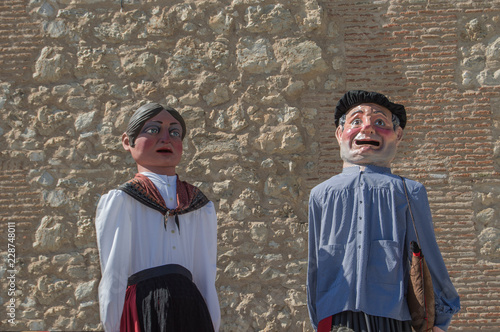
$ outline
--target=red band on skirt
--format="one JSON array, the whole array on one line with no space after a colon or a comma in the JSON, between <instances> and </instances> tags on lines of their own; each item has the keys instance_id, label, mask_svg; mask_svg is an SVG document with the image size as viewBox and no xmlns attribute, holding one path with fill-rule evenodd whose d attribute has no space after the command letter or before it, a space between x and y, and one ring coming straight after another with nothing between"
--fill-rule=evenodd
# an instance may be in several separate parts
<instances>
[{"instance_id":1,"label":"red band on skirt","mask_svg":"<svg viewBox=\"0 0 500 332\"><path fill-rule=\"evenodd\" d=\"M332 328L332 316L330 316L320 321L317 328L317 332L330 332Z\"/></svg>"},{"instance_id":2,"label":"red band on skirt","mask_svg":"<svg viewBox=\"0 0 500 332\"><path fill-rule=\"evenodd\" d=\"M127 290L125 296L125 302L120 323L120 332L163 332L167 331L200 332L214 332L210 314L203 297L196 286L191 280L191 275L189 271L181 266L171 264L143 270L129 277Z\"/></svg>"},{"instance_id":3,"label":"red band on skirt","mask_svg":"<svg viewBox=\"0 0 500 332\"><path fill-rule=\"evenodd\" d=\"M136 302L136 284L127 287L124 306L121 318L120 325L120 332L141 332Z\"/></svg>"}]
</instances>

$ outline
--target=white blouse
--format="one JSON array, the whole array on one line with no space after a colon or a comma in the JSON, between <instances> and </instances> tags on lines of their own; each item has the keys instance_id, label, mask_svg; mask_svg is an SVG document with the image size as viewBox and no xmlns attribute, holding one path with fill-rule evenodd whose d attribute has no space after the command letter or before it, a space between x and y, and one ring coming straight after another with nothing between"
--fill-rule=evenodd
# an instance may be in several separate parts
<instances>
[{"instance_id":1,"label":"white blouse","mask_svg":"<svg viewBox=\"0 0 500 332\"><path fill-rule=\"evenodd\" d=\"M203 296L210 312L215 331L218 331L220 324L220 308L215 286L217 252L217 220L214 205L211 201L200 209L178 216L180 229L178 229L173 216L168 218L165 229L163 215L157 211L144 205L121 190L112 190L107 194L103 195L99 201L96 213L96 230L102 276L99 286L99 295L100 315L106 332L118 331L124 303L128 277L142 270L167 264L179 264L188 269L192 274L194 282ZM145 172L144 174L155 184L162 195L168 208L177 207L176 194L176 176L171 177Z\"/></svg>"}]
</instances>

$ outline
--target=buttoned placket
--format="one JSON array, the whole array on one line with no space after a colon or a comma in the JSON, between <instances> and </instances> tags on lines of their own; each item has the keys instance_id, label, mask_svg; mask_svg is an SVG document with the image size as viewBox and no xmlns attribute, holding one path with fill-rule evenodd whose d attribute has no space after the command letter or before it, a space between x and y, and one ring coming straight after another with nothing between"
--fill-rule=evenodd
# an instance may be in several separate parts
<instances>
[{"instance_id":1,"label":"buttoned placket","mask_svg":"<svg viewBox=\"0 0 500 332\"><path fill-rule=\"evenodd\" d=\"M165 216L166 226L166 233L167 231L170 247L171 249L175 251L178 247L179 243L179 232L173 218L176 218L173 216Z\"/></svg>"},{"instance_id":2,"label":"buttoned placket","mask_svg":"<svg viewBox=\"0 0 500 332\"><path fill-rule=\"evenodd\" d=\"M176 197L176 193L171 190L175 187L169 182L166 182L165 185L166 185L167 197L166 196L167 202L164 203L166 203L167 207L171 208L175 206L174 200Z\"/></svg>"},{"instance_id":3,"label":"buttoned placket","mask_svg":"<svg viewBox=\"0 0 500 332\"><path fill-rule=\"evenodd\" d=\"M172 187L173 186L169 183L167 183L167 190L169 191L167 191L169 194L168 200L171 202L172 202L174 198L171 194L170 196L170 191Z\"/></svg>"},{"instance_id":4,"label":"buttoned placket","mask_svg":"<svg viewBox=\"0 0 500 332\"><path fill-rule=\"evenodd\" d=\"M360 264L363 260L361 256L364 248L363 247L364 243L363 239L364 235L363 233L365 230L365 206L363 201L364 199L364 189L363 191L364 186L363 181L364 174L362 171L359 173L357 190L358 192L358 202L356 202L357 206L356 234L357 242L356 240L357 252L358 253L357 258L358 264ZM358 265L358 272L362 266Z\"/></svg>"},{"instance_id":5,"label":"buttoned placket","mask_svg":"<svg viewBox=\"0 0 500 332\"><path fill-rule=\"evenodd\" d=\"M174 221L175 215L166 214L165 218L165 222L167 226L166 231L168 235L170 247L174 253L178 249L179 245L179 229ZM177 188L169 181L169 177L164 183L166 191L166 202L167 207L172 208L176 208L174 201L176 198L176 193L174 189Z\"/></svg>"},{"instance_id":6,"label":"buttoned placket","mask_svg":"<svg viewBox=\"0 0 500 332\"><path fill-rule=\"evenodd\" d=\"M364 173L360 171L359 180L359 189L358 187L359 192L358 211L358 220L359 218L358 225L358 234L359 238L361 238L363 234L364 229L364 213L365 211L363 202L364 196L364 186L363 179ZM361 245L358 246L361 247Z\"/></svg>"},{"instance_id":7,"label":"buttoned placket","mask_svg":"<svg viewBox=\"0 0 500 332\"><path fill-rule=\"evenodd\" d=\"M355 217L356 219L356 255L356 273L355 277L356 281L356 287L360 289L361 287L360 283L363 283L364 277L363 279L362 274L365 268L366 258L362 257L366 252L367 248L365 248L366 244L365 238L366 226L366 214L365 203L364 178L365 176L363 171L359 171L358 180L356 187L357 195L356 194L357 201L355 202L356 208L357 213ZM360 302L363 294L357 293L356 296L356 302Z\"/></svg>"}]
</instances>

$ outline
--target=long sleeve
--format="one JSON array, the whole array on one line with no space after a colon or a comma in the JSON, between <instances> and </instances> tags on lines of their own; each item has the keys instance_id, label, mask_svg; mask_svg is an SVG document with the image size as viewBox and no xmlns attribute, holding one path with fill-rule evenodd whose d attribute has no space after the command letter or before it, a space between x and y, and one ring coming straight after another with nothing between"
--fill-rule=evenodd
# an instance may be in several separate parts
<instances>
[{"instance_id":1,"label":"long sleeve","mask_svg":"<svg viewBox=\"0 0 500 332\"><path fill-rule=\"evenodd\" d=\"M320 217L321 212L314 199L311 194L309 201L309 216L308 214L309 223L308 248L309 246L308 259L307 284L307 303L310 319L314 329L317 329L318 322L317 318L316 303L317 267L317 254L316 237L319 232L316 228L320 224L321 216Z\"/></svg>"},{"instance_id":2,"label":"long sleeve","mask_svg":"<svg viewBox=\"0 0 500 332\"><path fill-rule=\"evenodd\" d=\"M410 196L410 201L420 242L421 248L431 273L435 295L436 309L436 318L435 325L446 331L451 321L453 314L457 313L460 309L460 300L457 292L451 281L435 237L430 208L429 206L427 193L424 186L419 184L415 186ZM409 228L410 235L414 233L412 224L410 219Z\"/></svg>"},{"instance_id":3,"label":"long sleeve","mask_svg":"<svg viewBox=\"0 0 500 332\"><path fill-rule=\"evenodd\" d=\"M309 201L309 258L307 286L307 301L310 318L315 330L321 320L332 315L345 311L363 312L369 315L391 318L402 321L411 320L405 296L407 285L407 256L405 249L415 237L400 177L391 174L390 169L368 165L362 170L358 167L345 167L341 173L331 178L312 189ZM446 331L452 316L460 307L459 297L451 282L435 238L430 209L425 188L416 181L408 180L407 184L413 212L416 220L421 245L433 278L436 297L436 325Z\"/></svg>"},{"instance_id":4,"label":"long sleeve","mask_svg":"<svg viewBox=\"0 0 500 332\"><path fill-rule=\"evenodd\" d=\"M103 195L97 208L96 219L97 241L100 254L102 278L99 287L99 295L101 319L107 332L118 331L125 298L128 278L135 273L151 268L171 264L178 264L189 270L198 289L204 298L210 313L216 332L220 324L220 309L215 286L217 251L217 219L213 203L209 202L204 206L190 212L178 215L178 225L174 216L169 216L166 220L162 213L143 204L122 190L111 190L107 195ZM167 177L151 173L147 173L161 194L169 208L175 208L176 187Z\"/></svg>"},{"instance_id":5,"label":"long sleeve","mask_svg":"<svg viewBox=\"0 0 500 332\"><path fill-rule=\"evenodd\" d=\"M99 202L96 213L96 226L97 242L100 255L101 269L102 277L98 288L101 320L104 326L105 331L110 332L119 331L120 320L124 303L130 264L132 228L130 226L131 222L123 194L117 191L113 191L108 194L102 196Z\"/></svg>"},{"instance_id":6,"label":"long sleeve","mask_svg":"<svg viewBox=\"0 0 500 332\"><path fill-rule=\"evenodd\" d=\"M211 201L207 206L200 210L200 222L203 223L203 227L199 229L197 234L193 268L193 278L195 283L198 287L206 302L208 308L210 312L215 331L219 331L221 317L220 312L220 307L216 290L215 285L216 274L217 270L216 266L217 256L217 219L214 206Z\"/></svg>"}]
</instances>

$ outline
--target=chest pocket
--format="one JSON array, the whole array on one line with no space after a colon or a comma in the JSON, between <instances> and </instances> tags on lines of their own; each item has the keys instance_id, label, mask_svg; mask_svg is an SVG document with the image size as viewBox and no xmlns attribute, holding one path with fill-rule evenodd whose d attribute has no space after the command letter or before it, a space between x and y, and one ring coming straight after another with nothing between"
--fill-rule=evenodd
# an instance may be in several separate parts
<instances>
[{"instance_id":1,"label":"chest pocket","mask_svg":"<svg viewBox=\"0 0 500 332\"><path fill-rule=\"evenodd\" d=\"M370 248L368 264L368 282L371 282L385 284L397 284L402 280L403 274L401 254L398 242L387 240L380 240L378 241L373 241Z\"/></svg>"},{"instance_id":2,"label":"chest pocket","mask_svg":"<svg viewBox=\"0 0 500 332\"><path fill-rule=\"evenodd\" d=\"M320 246L318 254L318 271L321 271L321 275L318 279L318 291L322 292L327 290L333 287L344 278L345 278L343 268L343 261L345 254L345 245L339 244L333 244L329 245Z\"/></svg>"}]
</instances>

